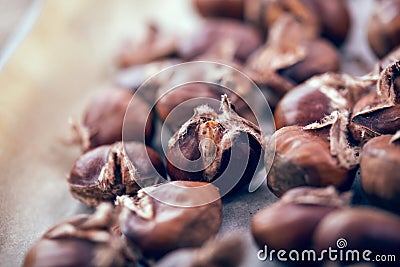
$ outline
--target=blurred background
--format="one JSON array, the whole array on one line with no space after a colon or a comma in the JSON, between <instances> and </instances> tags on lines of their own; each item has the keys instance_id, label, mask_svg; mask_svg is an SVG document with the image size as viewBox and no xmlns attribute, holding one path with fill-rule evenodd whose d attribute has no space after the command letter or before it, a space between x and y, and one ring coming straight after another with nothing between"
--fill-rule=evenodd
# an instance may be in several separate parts
<instances>
[{"instance_id":1,"label":"blurred background","mask_svg":"<svg viewBox=\"0 0 400 267\"><path fill-rule=\"evenodd\" d=\"M157 20L168 34L183 34L191 29L197 22L198 16L192 8L189 0L120 0L116 1L74 0L45 0L37 4L37 19L0 71L0 212L0 266L20 266L27 249L49 226L82 210L82 206L70 196L65 178L74 160L79 154L79 149L63 146L63 138L69 134L68 118L79 118L85 105L97 89L111 86L115 73L115 55L123 40L144 38L147 23L151 20ZM374 59L365 40L365 29L373 0L349 0L353 17L353 25L346 44L341 48L344 59L343 70L356 74L363 73L373 65ZM25 0L0 0L0 50L4 49L34 2ZM365 60L360 66L358 60L361 57Z\"/></svg>"}]
</instances>

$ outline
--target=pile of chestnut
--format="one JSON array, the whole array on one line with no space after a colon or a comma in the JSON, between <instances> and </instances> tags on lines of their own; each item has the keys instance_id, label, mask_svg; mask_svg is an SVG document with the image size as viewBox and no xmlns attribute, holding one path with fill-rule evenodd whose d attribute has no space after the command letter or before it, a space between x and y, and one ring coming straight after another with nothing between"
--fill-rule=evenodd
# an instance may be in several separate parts
<instances>
[{"instance_id":1,"label":"pile of chestnut","mask_svg":"<svg viewBox=\"0 0 400 267\"><path fill-rule=\"evenodd\" d=\"M200 26L189 35L179 38L165 34L156 24L148 25L148 37L142 42L125 44L115 59L119 70L115 87L97 93L87 107L80 123L73 123L74 142L79 144L83 152L75 162L67 179L72 196L96 210L93 214L80 215L60 223L48 230L26 255L24 266L204 266L226 267L243 266L246 248L240 236L216 238L223 220L221 194L228 187L230 199L245 192L245 187L255 175L259 161L264 161L267 171L267 186L281 200L262 209L252 218L251 231L255 241L262 248L266 245L274 249L314 249L318 251L335 246L338 239L344 238L349 242L348 249L369 249L375 253L392 254L400 261L400 158L400 49L395 49L400 43L400 0L377 1L369 28L368 37L371 47L381 59L370 73L357 77L340 72L340 56L338 48L343 44L350 28L350 16L345 0L193 0L193 4L202 16ZM196 60L217 62L232 66L252 79L263 93L274 113L276 132L269 136L263 133L252 109L245 100L248 92L228 74L215 70L215 81L229 80L230 88L207 83L185 83L171 90L164 90L171 80L198 80L199 73L190 68L172 75L159 75L147 81L150 76L177 64ZM360 169L361 187L374 206L355 207L351 205L351 187ZM162 123L173 133L164 154L156 140ZM383 17L384 9L391 9L392 18ZM179 105L182 111L171 116Z\"/></svg>"}]
</instances>

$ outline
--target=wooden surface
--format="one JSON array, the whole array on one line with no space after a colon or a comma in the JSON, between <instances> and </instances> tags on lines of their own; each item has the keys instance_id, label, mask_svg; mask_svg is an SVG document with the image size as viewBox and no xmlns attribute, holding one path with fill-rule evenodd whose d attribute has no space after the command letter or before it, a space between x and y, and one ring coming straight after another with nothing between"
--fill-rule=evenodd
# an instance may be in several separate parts
<instances>
[{"instance_id":1,"label":"wooden surface","mask_svg":"<svg viewBox=\"0 0 400 267\"><path fill-rule=\"evenodd\" d=\"M81 204L70 196L65 176L79 152L76 148L65 147L60 140L69 134L68 117L78 118L90 96L98 89L110 86L114 73L113 56L121 41L128 37L143 38L143 24L151 17L157 18L173 34L188 30L190 23L186 21L194 16L187 0L152 1L134 0L102 1L90 0L46 0L40 17L33 29L18 48L0 74L0 212L0 266L15 266L20 265L27 250L38 237L49 227L60 220L85 210ZM373 64L374 60L365 41L365 27L372 0L349 0L349 4L360 14L355 23L359 29L353 31L348 43L342 48L345 59L344 70L357 74L365 73ZM248 222L248 217L238 221L224 222L224 227L239 227ZM239 202L227 203L226 213L232 210L244 211ZM261 191L266 203L275 201L267 192ZM239 201L249 201L242 196ZM361 65L358 58L362 58Z\"/></svg>"}]
</instances>

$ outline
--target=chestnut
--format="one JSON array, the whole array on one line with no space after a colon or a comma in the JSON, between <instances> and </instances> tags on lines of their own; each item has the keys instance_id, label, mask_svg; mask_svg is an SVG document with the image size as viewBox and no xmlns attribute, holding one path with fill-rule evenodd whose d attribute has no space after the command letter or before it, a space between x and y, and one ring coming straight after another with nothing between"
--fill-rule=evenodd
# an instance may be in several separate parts
<instances>
[{"instance_id":1,"label":"chestnut","mask_svg":"<svg viewBox=\"0 0 400 267\"><path fill-rule=\"evenodd\" d=\"M280 196L291 188L302 186L308 186L321 187L332 185L341 190L345 190L349 188L353 182L358 162L358 149L351 146L346 129L347 125L348 115L334 111L331 115L325 118L319 123L310 124L305 127L297 126L290 126L284 127L275 132L268 140L265 150L265 166L271 166L267 178L267 184L270 189L275 195Z\"/></svg>"},{"instance_id":2,"label":"chestnut","mask_svg":"<svg viewBox=\"0 0 400 267\"><path fill-rule=\"evenodd\" d=\"M83 120L82 125L72 124L72 130L74 131L76 140L81 146L84 151L103 145L107 145L122 140L123 130L123 125L125 125L124 138L125 141L143 141L150 142L153 134L153 115L148 104L142 98L138 96L133 97L132 93L126 90L119 88L115 88L102 91L95 95L87 106L83 116Z\"/></svg>"},{"instance_id":3,"label":"chestnut","mask_svg":"<svg viewBox=\"0 0 400 267\"><path fill-rule=\"evenodd\" d=\"M250 54L262 44L262 37L260 32L255 28L250 25L243 24L235 20L223 19L210 19L201 24L198 30L187 36L185 36L179 41L177 52L180 57L186 60L191 60L205 53L209 50L214 48L215 45L220 45L221 42L230 42L234 48L235 51L234 58L240 61L245 61Z\"/></svg>"},{"instance_id":4,"label":"chestnut","mask_svg":"<svg viewBox=\"0 0 400 267\"><path fill-rule=\"evenodd\" d=\"M156 109L157 113L163 122L165 122L173 131L177 131L186 121L190 119L193 114L193 110L198 106L206 104L215 108L219 108L219 100L223 94L227 94L232 102L236 112L240 115L250 120L255 123L257 123L255 116L250 108L239 95L233 91L229 90L224 87L213 84L194 82L182 85L166 92L159 90L157 94L158 96L158 101L156 104Z\"/></svg>"},{"instance_id":5,"label":"chestnut","mask_svg":"<svg viewBox=\"0 0 400 267\"><path fill-rule=\"evenodd\" d=\"M184 267L238 267L242 266L244 260L246 247L244 242L243 237L240 233L233 233L228 236L224 236L216 240L211 240L204 244L201 248L195 249L182 249L169 253L156 264L155 267L171 267L175 266Z\"/></svg>"},{"instance_id":6,"label":"chestnut","mask_svg":"<svg viewBox=\"0 0 400 267\"><path fill-rule=\"evenodd\" d=\"M126 208L121 217L121 231L130 243L139 248L145 256L152 258L158 258L175 249L186 247L197 247L202 245L206 241L216 235L220 227L222 219L222 206L219 194L217 188L210 184L198 182L180 181L175 181L155 186L141 189L135 197L131 197L127 196L117 197L116 204Z\"/></svg>"},{"instance_id":7,"label":"chestnut","mask_svg":"<svg viewBox=\"0 0 400 267\"><path fill-rule=\"evenodd\" d=\"M208 106L200 106L195 109L194 114L169 140L167 154L167 172L172 180L184 180L214 182L221 192L228 192L234 189L238 189L243 185L250 182L255 172L262 151L261 144L261 133L260 128L249 121L236 114L232 109L231 104L226 95L223 95L221 102L221 113L219 114L213 109Z\"/></svg>"},{"instance_id":8,"label":"chestnut","mask_svg":"<svg viewBox=\"0 0 400 267\"><path fill-rule=\"evenodd\" d=\"M282 96L297 84L301 83L315 75L336 71L339 69L340 61L339 55L335 47L322 39L317 39L310 33L292 16L286 15L276 21L272 27L265 45L254 52L246 62L246 68L251 78L261 87L272 85L272 89L280 96Z\"/></svg>"},{"instance_id":9,"label":"chestnut","mask_svg":"<svg viewBox=\"0 0 400 267\"><path fill-rule=\"evenodd\" d=\"M280 1L268 0L252 0L248 1L245 1L245 19L258 25L267 31L270 30L272 24L283 15L288 13L296 17L296 19L308 28L317 34L321 34L321 36L328 39L336 45L339 45L343 43L346 37L350 27L350 16L348 8L343 0L322 1L318 0L284 0Z\"/></svg>"},{"instance_id":10,"label":"chestnut","mask_svg":"<svg viewBox=\"0 0 400 267\"><path fill-rule=\"evenodd\" d=\"M79 215L58 224L47 231L34 245L28 252L23 263L23 267L48 266L105 266L136 266L139 255L128 247L113 229L116 222L116 214L113 210L111 204L103 204L99 206L94 214Z\"/></svg>"},{"instance_id":11,"label":"chestnut","mask_svg":"<svg viewBox=\"0 0 400 267\"><path fill-rule=\"evenodd\" d=\"M370 21L368 28L368 40L371 47L375 54L380 58L382 58L386 55L393 49L399 45L400 45L400 1L396 0L384 0L386 1L379 0L381 1L376 1Z\"/></svg>"},{"instance_id":12,"label":"chestnut","mask_svg":"<svg viewBox=\"0 0 400 267\"><path fill-rule=\"evenodd\" d=\"M207 17L228 17L238 19L242 19L244 14L244 0L194 0L194 5L201 15Z\"/></svg>"},{"instance_id":13,"label":"chestnut","mask_svg":"<svg viewBox=\"0 0 400 267\"><path fill-rule=\"evenodd\" d=\"M315 247L320 251L331 247L335 249L339 248L343 250L359 250L360 256L360 261L364 250L369 250L374 254L370 254L371 260L374 255L382 254L387 255L395 255L397 259L400 255L399 249L400 245L400 217L390 213L372 208L364 207L350 208L337 210L327 215L320 223L314 233L314 238ZM392 262L395 266L397 262Z\"/></svg>"},{"instance_id":14,"label":"chestnut","mask_svg":"<svg viewBox=\"0 0 400 267\"><path fill-rule=\"evenodd\" d=\"M361 184L364 191L373 201L383 206L391 209L400 210L400 177L398 173L400 162L400 131L398 131L396 135L384 135L373 138L364 145L360 159L361 180Z\"/></svg>"},{"instance_id":15,"label":"chestnut","mask_svg":"<svg viewBox=\"0 0 400 267\"><path fill-rule=\"evenodd\" d=\"M154 60L160 59L169 56L176 54L177 41L177 37L167 33L163 32L158 25L154 23L150 23L147 28L147 35L145 39L140 41L134 40L126 40L121 46L117 54L116 59L116 63L119 68L126 68L134 65L148 63Z\"/></svg>"},{"instance_id":16,"label":"chestnut","mask_svg":"<svg viewBox=\"0 0 400 267\"><path fill-rule=\"evenodd\" d=\"M105 201L113 201L117 195L130 194L134 194L139 190L141 186L148 186L156 184L160 182L160 177L166 177L165 168L159 156L155 151L141 143L137 142L129 142L123 143L119 142L112 145L101 146L87 152L79 157L73 166L67 179L70 186L71 194L76 198L89 206L96 206Z\"/></svg>"},{"instance_id":17,"label":"chestnut","mask_svg":"<svg viewBox=\"0 0 400 267\"><path fill-rule=\"evenodd\" d=\"M305 126L314 122L319 121L336 110L349 110L360 97L375 88L377 78L371 75L367 75L362 77L355 77L345 74L331 73L327 73L322 75L316 76L297 86L287 93L278 104L274 113L275 124L277 129L287 126L294 125Z\"/></svg>"},{"instance_id":18,"label":"chestnut","mask_svg":"<svg viewBox=\"0 0 400 267\"><path fill-rule=\"evenodd\" d=\"M321 0L303 0L313 11L317 16L320 24L321 34L322 37L327 39L336 45L341 45L345 40L350 29L351 24L351 20L350 13L345 1L343 0L319 1Z\"/></svg>"},{"instance_id":19,"label":"chestnut","mask_svg":"<svg viewBox=\"0 0 400 267\"><path fill-rule=\"evenodd\" d=\"M372 93L359 100L353 108L353 113L350 124L350 129L355 139L358 140L363 144L372 138L384 134L394 134L400 127L400 119L399 121L400 108L399 103L391 107L385 107L385 103L380 100L376 93Z\"/></svg>"},{"instance_id":20,"label":"chestnut","mask_svg":"<svg viewBox=\"0 0 400 267\"><path fill-rule=\"evenodd\" d=\"M341 195L332 187L317 189L309 187L299 187L286 192L279 201L261 210L253 217L251 226L252 234L259 247L263 247L268 244L268 247L276 250L283 249L287 250L296 249L300 250L312 247L312 239L314 230L320 221L330 212L348 205L350 198L348 192Z\"/></svg>"},{"instance_id":21,"label":"chestnut","mask_svg":"<svg viewBox=\"0 0 400 267\"><path fill-rule=\"evenodd\" d=\"M356 139L363 143L376 136L387 134L394 134L400 127L400 83L400 61L396 61L390 65L382 72L377 85L377 91L369 94L362 98L354 105L349 127L351 132Z\"/></svg>"}]
</instances>

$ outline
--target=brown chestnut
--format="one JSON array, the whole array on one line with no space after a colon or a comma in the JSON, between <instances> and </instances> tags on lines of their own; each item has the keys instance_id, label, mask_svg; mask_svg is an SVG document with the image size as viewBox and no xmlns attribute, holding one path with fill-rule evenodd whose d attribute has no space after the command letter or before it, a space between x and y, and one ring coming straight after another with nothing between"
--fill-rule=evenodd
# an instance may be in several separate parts
<instances>
[{"instance_id":1,"label":"brown chestnut","mask_svg":"<svg viewBox=\"0 0 400 267\"><path fill-rule=\"evenodd\" d=\"M310 33L293 17L288 15L284 15L277 20L272 27L266 44L252 54L246 63L246 68L251 78L261 87L268 86L280 96L293 88L295 84L301 83L315 75L338 70L340 63L339 55L335 47L321 39L315 39L312 33Z\"/></svg>"},{"instance_id":2,"label":"brown chestnut","mask_svg":"<svg viewBox=\"0 0 400 267\"><path fill-rule=\"evenodd\" d=\"M156 109L157 113L163 122L165 122L173 131L177 131L184 123L192 117L194 108L201 105L208 105L214 108L218 108L221 95L226 94L228 95L237 113L255 123L257 122L255 116L249 107L240 96L232 91L220 86L213 84L194 82L195 83L190 83L179 86L165 93L161 90L158 91L158 101L156 105Z\"/></svg>"},{"instance_id":3,"label":"brown chestnut","mask_svg":"<svg viewBox=\"0 0 400 267\"><path fill-rule=\"evenodd\" d=\"M82 125L73 124L72 128L75 134L75 141L79 143L84 151L103 145L111 144L122 140L123 130L123 124L125 128L124 135L124 141L143 141L150 142L153 132L153 116L149 106L141 97L137 96L133 97L132 93L126 90L119 88L115 88L102 91L95 95L88 105L84 113Z\"/></svg>"},{"instance_id":4,"label":"brown chestnut","mask_svg":"<svg viewBox=\"0 0 400 267\"><path fill-rule=\"evenodd\" d=\"M269 0L251 0L249 1L245 1L245 18L250 21L260 26L266 30L269 30L272 24L284 14L288 13L296 17L296 19L308 28L328 39L335 44L338 45L342 44L346 37L350 27L350 16L348 8L343 0L319 1L321 0L283 0L279 1Z\"/></svg>"},{"instance_id":5,"label":"brown chestnut","mask_svg":"<svg viewBox=\"0 0 400 267\"><path fill-rule=\"evenodd\" d=\"M301 187L292 189L285 193L279 201L259 211L252 219L252 234L258 245L263 248L266 244L270 248L278 250L281 249L304 249L312 247L312 239L314 230L320 221L329 213L348 204L350 195L346 193L341 195L332 187L317 189L309 187Z\"/></svg>"},{"instance_id":6,"label":"brown chestnut","mask_svg":"<svg viewBox=\"0 0 400 267\"><path fill-rule=\"evenodd\" d=\"M35 244L28 252L22 266L27 267L46 266L50 267L59 266L122 266L136 266L139 254L129 249L123 240L113 230L116 222L115 218L116 216L111 204L102 204L97 209L95 213L91 215L79 215L73 218L60 223L48 230Z\"/></svg>"},{"instance_id":7,"label":"brown chestnut","mask_svg":"<svg viewBox=\"0 0 400 267\"><path fill-rule=\"evenodd\" d=\"M345 40L350 29L351 23L350 13L345 1L343 0L319 1L321 0L303 0L314 12L317 16L320 24L321 33L322 37L326 38L330 41L337 45L342 44Z\"/></svg>"},{"instance_id":8,"label":"brown chestnut","mask_svg":"<svg viewBox=\"0 0 400 267\"><path fill-rule=\"evenodd\" d=\"M322 75L314 77L299 85L287 93L278 104L275 110L274 115L276 130L286 126L294 125L305 126L314 122L319 121L336 110L350 110L354 103L363 95L375 88L377 78L369 75L362 77L355 77L345 74L327 73Z\"/></svg>"},{"instance_id":9,"label":"brown chestnut","mask_svg":"<svg viewBox=\"0 0 400 267\"><path fill-rule=\"evenodd\" d=\"M169 141L167 155L167 172L172 180L186 180L212 182L223 192L229 192L233 188L238 189L243 185L250 182L255 172L262 151L261 146L261 133L259 127L236 114L232 109L231 104L226 95L223 94L221 102L221 113L219 114L213 109L207 106L201 106L196 108L193 115L173 136Z\"/></svg>"},{"instance_id":10,"label":"brown chestnut","mask_svg":"<svg viewBox=\"0 0 400 267\"><path fill-rule=\"evenodd\" d=\"M194 4L200 14L206 17L227 17L239 19L243 19L244 7L244 0L194 0Z\"/></svg>"},{"instance_id":11,"label":"brown chestnut","mask_svg":"<svg viewBox=\"0 0 400 267\"><path fill-rule=\"evenodd\" d=\"M358 101L353 108L353 112L350 123L349 128L355 139L356 139L363 143L376 136L384 134L394 134L400 127L400 60L388 66L381 74L380 78L377 85L377 91L367 95Z\"/></svg>"},{"instance_id":12,"label":"brown chestnut","mask_svg":"<svg viewBox=\"0 0 400 267\"><path fill-rule=\"evenodd\" d=\"M373 201L385 207L392 209L400 210L400 177L398 172L400 164L400 131L398 131L396 135L384 135L373 138L364 145L360 159L361 180L361 184L364 191Z\"/></svg>"},{"instance_id":13,"label":"brown chestnut","mask_svg":"<svg viewBox=\"0 0 400 267\"><path fill-rule=\"evenodd\" d=\"M338 247L343 250L359 250L360 261L364 250L370 250L372 254L367 255L373 260L373 256L378 254L391 255L395 255L397 259L400 255L399 246L400 248L400 217L384 211L363 207L365 208L348 208L335 211L327 215L320 223L314 233L314 241L316 248L320 251L331 247L335 249Z\"/></svg>"},{"instance_id":14,"label":"brown chestnut","mask_svg":"<svg viewBox=\"0 0 400 267\"><path fill-rule=\"evenodd\" d=\"M177 41L177 37L166 33L161 30L159 26L153 23L150 23L147 28L147 35L145 39L140 41L135 40L128 40L123 43L116 57L116 63L120 68L124 68L139 64L148 63L155 60L172 55L176 52Z\"/></svg>"},{"instance_id":15,"label":"brown chestnut","mask_svg":"<svg viewBox=\"0 0 400 267\"><path fill-rule=\"evenodd\" d=\"M386 1L379 0L381 1L376 1L370 21L368 28L368 40L370 45L372 49L379 58L381 58L388 54L391 50L400 45L400 1L396 0L384 0Z\"/></svg>"},{"instance_id":16,"label":"brown chestnut","mask_svg":"<svg viewBox=\"0 0 400 267\"><path fill-rule=\"evenodd\" d=\"M178 46L178 55L185 60L191 60L205 53L209 50L214 48L215 45L220 45L221 42L230 42L234 48L235 51L234 58L240 61L245 61L250 54L262 44L262 37L260 32L255 28L250 25L246 25L234 20L225 19L213 20L206 20L199 28L199 29L188 36L183 37Z\"/></svg>"},{"instance_id":17,"label":"brown chestnut","mask_svg":"<svg viewBox=\"0 0 400 267\"><path fill-rule=\"evenodd\" d=\"M229 236L225 236L216 240L211 240L204 244L201 248L195 249L181 249L170 253L160 260L155 267L172 267L176 266L183 267L239 267L244 265L242 265L245 255L246 248L243 239L243 235L240 233L230 233Z\"/></svg>"},{"instance_id":18,"label":"brown chestnut","mask_svg":"<svg viewBox=\"0 0 400 267\"><path fill-rule=\"evenodd\" d=\"M319 123L312 124L305 127L295 126L291 126L283 127L274 133L267 143L265 150L265 166L271 166L267 178L267 183L272 192L278 196L280 196L289 189L301 186L311 186L320 187L332 185L341 190L348 189L354 180L355 172L358 162L358 150L350 145L346 128L348 118L345 114L334 111L331 115L325 118Z\"/></svg>"},{"instance_id":19,"label":"brown chestnut","mask_svg":"<svg viewBox=\"0 0 400 267\"><path fill-rule=\"evenodd\" d=\"M123 143L119 142L112 145L102 146L89 151L79 157L72 168L69 176L67 179L70 186L71 194L76 198L89 206L96 206L100 203L106 201L113 201L117 195L129 194L133 195L139 190L141 186L148 186L156 184L160 182L160 177L166 177L164 165L156 152L143 144L138 142L129 142Z\"/></svg>"},{"instance_id":20,"label":"brown chestnut","mask_svg":"<svg viewBox=\"0 0 400 267\"><path fill-rule=\"evenodd\" d=\"M180 181L176 181L140 190L135 197L122 196L117 198L116 204L127 208L121 217L121 230L128 240L130 242L141 249L144 255L153 258L158 258L168 252L178 248L200 246L209 239L215 236L220 227L222 219L222 206L218 190L210 184L198 182Z\"/></svg>"}]
</instances>

